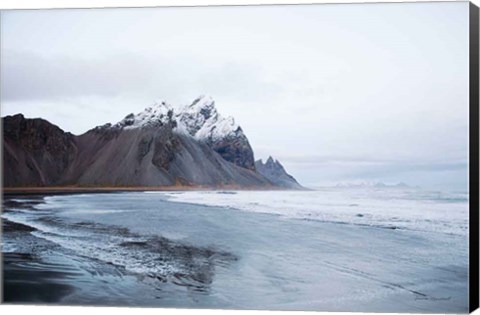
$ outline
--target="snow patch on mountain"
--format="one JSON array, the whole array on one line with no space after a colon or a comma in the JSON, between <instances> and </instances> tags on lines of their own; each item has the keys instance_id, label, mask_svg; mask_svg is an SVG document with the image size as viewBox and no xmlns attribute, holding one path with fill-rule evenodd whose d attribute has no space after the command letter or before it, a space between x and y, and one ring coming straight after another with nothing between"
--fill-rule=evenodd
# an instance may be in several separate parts
<instances>
[{"instance_id":1,"label":"snow patch on mountain","mask_svg":"<svg viewBox=\"0 0 480 315\"><path fill-rule=\"evenodd\" d=\"M129 114L123 120L112 126L124 129L130 129L154 126L161 126L170 122L175 121L176 131L183 134L191 136L198 140L210 142L215 141L231 136L238 136L244 133L241 128L235 121L233 117L224 117L219 114L215 106L215 102L211 96L200 96L189 105L179 108L175 108L164 100L157 101L152 105L141 112L137 114Z\"/></svg>"},{"instance_id":2,"label":"snow patch on mountain","mask_svg":"<svg viewBox=\"0 0 480 315\"><path fill-rule=\"evenodd\" d=\"M253 151L246 136L240 126L236 124L233 117L222 117L218 112L215 106L215 101L209 96L200 96L190 104L180 108L175 108L163 101L156 102L154 105L135 115L130 114L112 128L127 129L169 126L174 133L187 136L197 141L204 143L219 154L226 160L238 166L255 171L254 158Z\"/></svg>"},{"instance_id":3,"label":"snow patch on mountain","mask_svg":"<svg viewBox=\"0 0 480 315\"><path fill-rule=\"evenodd\" d=\"M198 140L205 141L215 141L227 137L231 135L235 136L242 132L241 128L235 122L234 117L222 117L218 112L215 106L215 102L211 96L201 96L194 100L192 104L185 106L177 115L179 130L185 130L192 136Z\"/></svg>"},{"instance_id":4,"label":"snow patch on mountain","mask_svg":"<svg viewBox=\"0 0 480 315\"><path fill-rule=\"evenodd\" d=\"M218 112L215 106L215 101L209 96L200 96L190 104L181 109L176 116L178 121L177 128L179 132L185 131L196 140L205 143L211 148L222 156L226 160L238 166L255 171L254 158L253 151L246 136L240 126L236 124L233 117L222 117Z\"/></svg>"},{"instance_id":5,"label":"snow patch on mountain","mask_svg":"<svg viewBox=\"0 0 480 315\"><path fill-rule=\"evenodd\" d=\"M147 127L158 126L162 126L173 121L174 119L174 111L173 107L169 104L162 100L157 100L152 106L148 107L141 112L135 115L132 113L128 115L121 121L114 125L114 127L118 127L124 129L130 129Z\"/></svg>"}]
</instances>

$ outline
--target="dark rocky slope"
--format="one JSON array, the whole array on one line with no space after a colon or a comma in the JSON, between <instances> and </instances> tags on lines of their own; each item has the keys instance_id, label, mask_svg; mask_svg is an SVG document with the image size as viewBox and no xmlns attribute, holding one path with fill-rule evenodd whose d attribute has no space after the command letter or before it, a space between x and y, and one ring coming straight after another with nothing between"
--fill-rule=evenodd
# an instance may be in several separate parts
<instances>
[{"instance_id":1,"label":"dark rocky slope","mask_svg":"<svg viewBox=\"0 0 480 315\"><path fill-rule=\"evenodd\" d=\"M227 161L205 144L197 141L188 136L173 132L170 125L159 127L152 127L129 129L120 129L110 128L90 131L78 137L77 142L79 149L79 154L69 170L66 183L77 183L81 185L112 186L149 186L194 185L219 186L230 185L246 187L251 186L271 186L270 182L264 177L253 171L239 167Z\"/></svg>"},{"instance_id":2,"label":"dark rocky slope","mask_svg":"<svg viewBox=\"0 0 480 315\"><path fill-rule=\"evenodd\" d=\"M78 185L87 186L136 186L191 185L221 186L228 185L243 187L272 187L271 181L254 171L240 167L224 159L206 144L186 135L174 132L174 123L137 128L125 129L109 125L96 128L82 135L78 136L63 132L60 128L42 119L26 119L21 115L3 117L4 135L4 167L3 178L5 187Z\"/></svg>"},{"instance_id":3,"label":"dark rocky slope","mask_svg":"<svg viewBox=\"0 0 480 315\"><path fill-rule=\"evenodd\" d=\"M3 125L3 185L8 187L15 186L47 186L61 181L66 171L75 159L78 152L74 135L65 132L56 126L43 119L25 119L23 115L19 114L12 116L8 116L2 119Z\"/></svg>"}]
</instances>

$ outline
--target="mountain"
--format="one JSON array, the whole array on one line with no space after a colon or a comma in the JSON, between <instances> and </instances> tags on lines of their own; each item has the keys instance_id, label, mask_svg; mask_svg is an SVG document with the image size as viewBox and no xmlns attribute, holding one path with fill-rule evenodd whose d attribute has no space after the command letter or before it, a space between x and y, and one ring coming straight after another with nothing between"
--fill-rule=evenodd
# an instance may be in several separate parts
<instances>
[{"instance_id":1,"label":"mountain","mask_svg":"<svg viewBox=\"0 0 480 315\"><path fill-rule=\"evenodd\" d=\"M220 155L226 160L238 166L252 170L255 170L253 151L241 127L237 125L232 117L222 117L216 109L214 100L209 96L201 96L188 105L182 108L176 113L171 105L164 101L158 101L143 111L135 115L130 114L114 126L128 129L143 128L163 122L166 120L174 120L176 132L191 136L198 141L206 144Z\"/></svg>"},{"instance_id":2,"label":"mountain","mask_svg":"<svg viewBox=\"0 0 480 315\"><path fill-rule=\"evenodd\" d=\"M232 117L224 118L216 111L214 99L205 95L195 99L193 103L185 107L177 116L181 128L198 140L205 143L222 156L226 160L244 168L255 170L254 158L253 151L241 127L237 125Z\"/></svg>"},{"instance_id":3,"label":"mountain","mask_svg":"<svg viewBox=\"0 0 480 315\"><path fill-rule=\"evenodd\" d=\"M41 186L50 185L61 180L65 172L75 158L78 151L75 140L75 136L62 130L56 126L43 119L27 119L20 114L3 118L3 186L22 186L27 184L31 186Z\"/></svg>"},{"instance_id":4,"label":"mountain","mask_svg":"<svg viewBox=\"0 0 480 315\"><path fill-rule=\"evenodd\" d=\"M275 160L270 156L264 164L261 159L255 162L256 170L268 179L277 186L294 189L303 189L303 187L296 181L294 177L288 174L282 165L278 160Z\"/></svg>"},{"instance_id":5,"label":"mountain","mask_svg":"<svg viewBox=\"0 0 480 315\"><path fill-rule=\"evenodd\" d=\"M195 185L218 186L230 185L247 186L271 186L270 182L264 177L252 170L244 168L229 162L211 148L207 144L184 132L184 127L179 127L178 117L170 105L163 101L159 102L135 115L131 114L126 116L123 120L113 125L109 124L95 128L76 138L79 149L79 157L72 166L69 182L76 182L82 185L142 186L175 185Z\"/></svg>"},{"instance_id":6,"label":"mountain","mask_svg":"<svg viewBox=\"0 0 480 315\"><path fill-rule=\"evenodd\" d=\"M42 119L27 119L21 114L2 118L4 129L4 187L25 186L55 186L70 185L93 186L147 186L202 185L212 187L232 186L245 187L273 187L277 185L268 178L255 170L253 160L253 151L244 133L231 117L223 118L216 110L214 101L209 97L199 97L191 104L177 111L171 105L161 100L137 114L130 114L117 123L98 126L79 136L73 135Z\"/></svg>"}]
</instances>

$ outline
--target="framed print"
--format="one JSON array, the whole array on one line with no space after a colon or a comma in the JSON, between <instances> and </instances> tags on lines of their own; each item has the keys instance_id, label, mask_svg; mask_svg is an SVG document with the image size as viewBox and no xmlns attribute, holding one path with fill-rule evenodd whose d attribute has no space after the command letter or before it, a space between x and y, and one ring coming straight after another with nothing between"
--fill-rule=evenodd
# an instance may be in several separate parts
<instances>
[{"instance_id":1,"label":"framed print","mask_svg":"<svg viewBox=\"0 0 480 315\"><path fill-rule=\"evenodd\" d=\"M478 8L468 1L451 2L259 5L76 9L2 10L0 60L2 131L2 303L24 304L317 311L419 313L465 313L478 308L478 141L478 46Z\"/></svg>"}]
</instances>

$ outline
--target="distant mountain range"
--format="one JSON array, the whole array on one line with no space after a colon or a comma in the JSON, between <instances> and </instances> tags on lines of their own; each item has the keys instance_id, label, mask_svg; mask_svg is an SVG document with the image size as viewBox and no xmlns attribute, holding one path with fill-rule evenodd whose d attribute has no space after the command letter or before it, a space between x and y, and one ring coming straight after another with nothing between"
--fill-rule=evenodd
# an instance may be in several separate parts
<instances>
[{"instance_id":1,"label":"distant mountain range","mask_svg":"<svg viewBox=\"0 0 480 315\"><path fill-rule=\"evenodd\" d=\"M386 184L382 182L361 182L357 183L340 183L335 186L335 187L340 188L420 188L417 186L413 187L408 185L407 184L402 182L395 184Z\"/></svg>"},{"instance_id":2,"label":"distant mountain range","mask_svg":"<svg viewBox=\"0 0 480 315\"><path fill-rule=\"evenodd\" d=\"M294 178L286 172L280 163L269 158L265 164L260 160L255 163L253 151L241 127L237 125L232 117L223 118L217 111L214 100L210 97L203 96L196 99L189 105L177 111L165 101L157 102L136 115L130 114L116 124L107 124L94 128L79 136L64 131L58 127L43 119L29 119L20 114L2 117L4 132L3 140L4 170L3 186L8 187L49 186L64 186L73 185L93 187L164 186L193 186L255 188L283 188L298 189L302 188Z\"/></svg>"}]
</instances>

